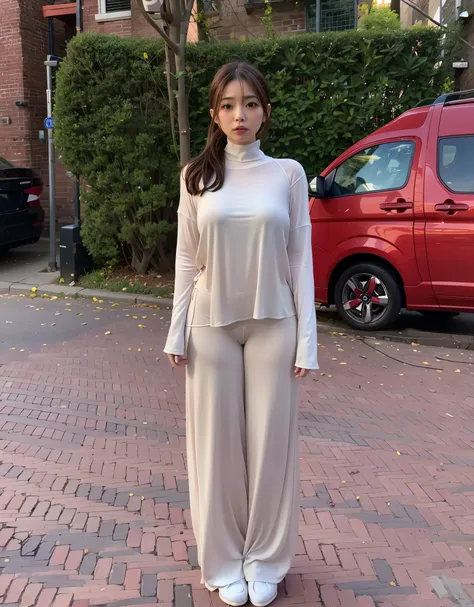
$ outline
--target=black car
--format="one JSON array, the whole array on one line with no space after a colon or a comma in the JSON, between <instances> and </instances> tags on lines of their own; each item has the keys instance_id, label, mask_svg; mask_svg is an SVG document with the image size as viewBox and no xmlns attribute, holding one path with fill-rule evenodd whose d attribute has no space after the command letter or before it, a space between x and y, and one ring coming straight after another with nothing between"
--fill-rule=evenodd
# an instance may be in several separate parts
<instances>
[{"instance_id":1,"label":"black car","mask_svg":"<svg viewBox=\"0 0 474 607\"><path fill-rule=\"evenodd\" d=\"M40 178L32 169L15 166L0 156L0 252L5 252L11 248L26 244L34 243L38 241L43 230L45 214L40 202L40 197L43 188L43 184Z\"/></svg>"}]
</instances>

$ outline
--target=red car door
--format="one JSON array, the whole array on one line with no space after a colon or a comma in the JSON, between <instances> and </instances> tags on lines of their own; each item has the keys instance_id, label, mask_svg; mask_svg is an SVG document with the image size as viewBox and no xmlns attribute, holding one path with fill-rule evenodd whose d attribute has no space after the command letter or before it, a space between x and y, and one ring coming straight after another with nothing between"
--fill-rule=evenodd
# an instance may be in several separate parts
<instances>
[{"instance_id":1,"label":"red car door","mask_svg":"<svg viewBox=\"0 0 474 607\"><path fill-rule=\"evenodd\" d=\"M474 127L474 100L436 107L430 136L425 177L424 207L425 211L425 236L428 265L434 293L440 306L452 309L474 309Z\"/></svg>"},{"instance_id":2,"label":"red car door","mask_svg":"<svg viewBox=\"0 0 474 607\"><path fill-rule=\"evenodd\" d=\"M330 190L324 199L315 198L312 204L313 240L316 293L316 301L327 301L327 288L331 271L341 261L350 256L367 254L383 258L398 269L406 285L415 285L420 283L414 243L414 195L416 175L421 145L417 138L406 137L389 140L385 139L357 151L347 158L326 177Z\"/></svg>"}]
</instances>

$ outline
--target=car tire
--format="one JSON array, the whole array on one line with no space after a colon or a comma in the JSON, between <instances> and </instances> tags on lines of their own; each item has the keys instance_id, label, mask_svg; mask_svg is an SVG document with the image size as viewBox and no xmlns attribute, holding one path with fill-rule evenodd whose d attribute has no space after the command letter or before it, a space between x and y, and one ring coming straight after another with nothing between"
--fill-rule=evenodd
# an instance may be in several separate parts
<instances>
[{"instance_id":1,"label":"car tire","mask_svg":"<svg viewBox=\"0 0 474 607\"><path fill-rule=\"evenodd\" d=\"M361 262L350 267L341 274L335 285L334 298L338 312L343 321L352 327L360 330L373 331L390 327L398 319L402 306L402 290L394 274L389 270L378 264Z\"/></svg>"},{"instance_id":2,"label":"car tire","mask_svg":"<svg viewBox=\"0 0 474 607\"><path fill-rule=\"evenodd\" d=\"M434 310L425 310L420 312L428 321L432 321L439 320L439 321L448 320L452 319L460 315L461 313L452 311Z\"/></svg>"}]
</instances>

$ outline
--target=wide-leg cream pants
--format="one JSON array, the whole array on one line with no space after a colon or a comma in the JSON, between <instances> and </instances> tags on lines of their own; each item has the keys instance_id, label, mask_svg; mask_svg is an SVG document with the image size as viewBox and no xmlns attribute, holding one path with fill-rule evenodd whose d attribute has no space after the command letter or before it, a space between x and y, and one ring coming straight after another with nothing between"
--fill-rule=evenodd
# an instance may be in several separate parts
<instances>
[{"instance_id":1,"label":"wide-leg cream pants","mask_svg":"<svg viewBox=\"0 0 474 607\"><path fill-rule=\"evenodd\" d=\"M297 385L293 375L296 349L296 317L277 320L249 320L218 328L208 327L208 295L195 290L188 317L187 339L189 364L186 371L187 406L187 450L192 522L197 543L203 582L212 587L222 587L245 577L249 581L280 583L290 568L298 532L299 510L299 473L297 403Z\"/></svg>"}]
</instances>

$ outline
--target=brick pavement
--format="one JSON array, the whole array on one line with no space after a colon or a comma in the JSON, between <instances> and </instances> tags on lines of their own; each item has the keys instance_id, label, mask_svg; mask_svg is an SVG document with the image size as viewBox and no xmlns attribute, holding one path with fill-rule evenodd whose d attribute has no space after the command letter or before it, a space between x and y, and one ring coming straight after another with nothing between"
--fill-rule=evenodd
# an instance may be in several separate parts
<instances>
[{"instance_id":1,"label":"brick pavement","mask_svg":"<svg viewBox=\"0 0 474 607\"><path fill-rule=\"evenodd\" d=\"M220 600L201 586L190 519L186 474L184 392L182 376L171 371L161 352L169 313L140 308L129 311L104 303L101 315L109 314L107 324L97 329L85 325L66 341L54 340L47 347L0 347L0 602L11 607L68 607L157 605L161 607L218 607ZM371 341L367 343L341 334L321 334L321 371L312 373L302 386L300 421L301 447L301 515L300 536L292 570L281 587L276 606L293 605L336 607L438 607L474 604L474 457L474 371L472 354ZM72 315L80 302L66 302ZM146 328L136 329L146 315Z\"/></svg>"}]
</instances>

